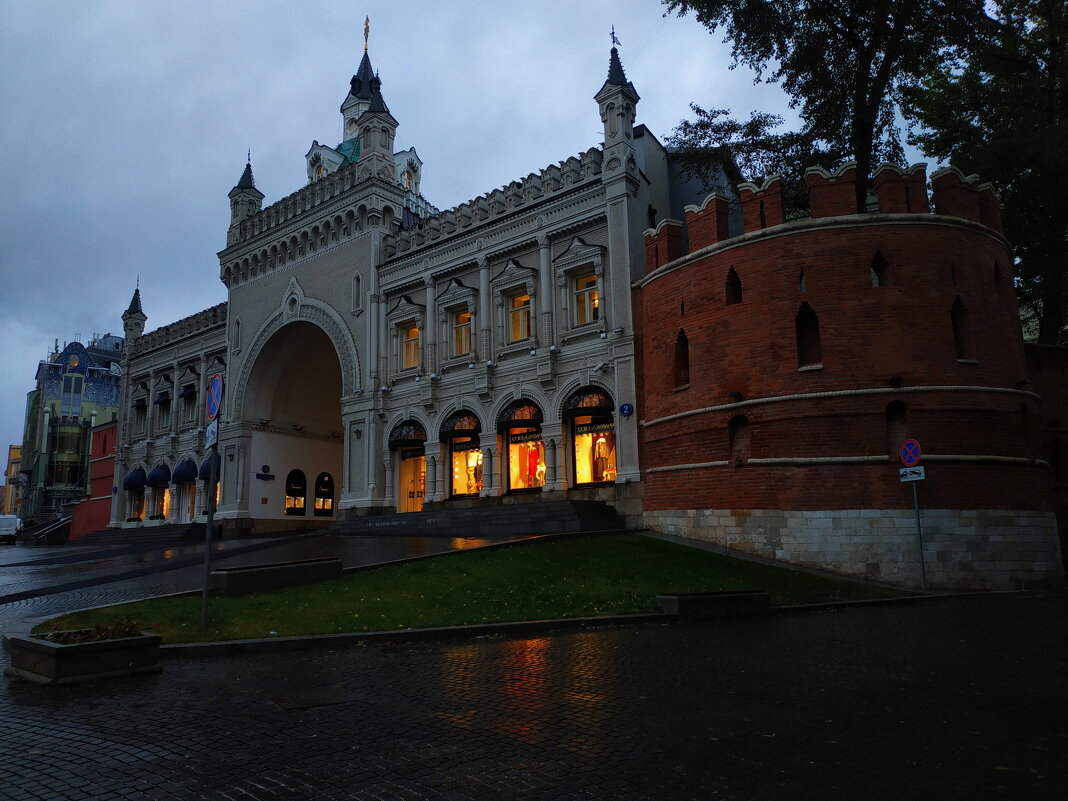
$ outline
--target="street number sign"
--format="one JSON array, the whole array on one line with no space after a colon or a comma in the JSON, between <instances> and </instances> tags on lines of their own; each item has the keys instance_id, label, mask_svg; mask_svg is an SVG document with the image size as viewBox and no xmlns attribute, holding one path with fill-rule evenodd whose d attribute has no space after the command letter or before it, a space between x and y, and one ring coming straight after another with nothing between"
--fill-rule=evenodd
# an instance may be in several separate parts
<instances>
[{"instance_id":1,"label":"street number sign","mask_svg":"<svg viewBox=\"0 0 1068 801\"><path fill-rule=\"evenodd\" d=\"M901 444L899 454L901 463L907 467L914 467L919 463L921 455L921 450L919 442L914 439L908 439Z\"/></svg>"},{"instance_id":2,"label":"street number sign","mask_svg":"<svg viewBox=\"0 0 1068 801\"><path fill-rule=\"evenodd\" d=\"M206 429L204 448L209 448L213 446L217 443L218 439L219 420L215 419L210 422Z\"/></svg>"},{"instance_id":3,"label":"street number sign","mask_svg":"<svg viewBox=\"0 0 1068 801\"><path fill-rule=\"evenodd\" d=\"M208 386L206 405L206 409L209 420L215 420L220 410L223 391L223 379L221 374L216 373L210 380Z\"/></svg>"}]
</instances>

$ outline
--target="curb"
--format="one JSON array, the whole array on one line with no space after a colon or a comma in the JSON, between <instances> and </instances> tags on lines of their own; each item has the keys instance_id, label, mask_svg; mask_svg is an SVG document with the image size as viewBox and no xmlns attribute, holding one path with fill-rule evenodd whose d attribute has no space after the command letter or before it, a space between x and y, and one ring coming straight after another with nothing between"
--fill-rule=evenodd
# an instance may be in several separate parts
<instances>
[{"instance_id":1,"label":"curb","mask_svg":"<svg viewBox=\"0 0 1068 801\"><path fill-rule=\"evenodd\" d=\"M404 642L466 638L503 637L547 630L593 628L656 623L670 624L684 619L660 612L655 613L492 623L477 625L315 635L299 635L282 637L165 645L160 648L161 659L182 659L340 647L366 643ZM977 598L1035 596L1032 590L908 596L893 598L844 601L771 608L770 616L829 611L845 608Z\"/></svg>"},{"instance_id":2,"label":"curb","mask_svg":"<svg viewBox=\"0 0 1068 801\"><path fill-rule=\"evenodd\" d=\"M308 649L346 646L370 642L381 643L503 636L556 629L572 629L661 622L672 622L676 618L660 613L642 614L481 624L477 625L315 635L179 644L161 645L160 656L164 659L184 659L252 653L279 652Z\"/></svg>"}]
</instances>

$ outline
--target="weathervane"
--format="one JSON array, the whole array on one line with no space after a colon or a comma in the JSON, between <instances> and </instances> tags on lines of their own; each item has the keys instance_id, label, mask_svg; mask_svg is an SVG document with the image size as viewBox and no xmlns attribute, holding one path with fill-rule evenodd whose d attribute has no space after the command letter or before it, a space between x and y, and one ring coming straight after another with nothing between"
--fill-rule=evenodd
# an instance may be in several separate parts
<instances>
[{"instance_id":1,"label":"weathervane","mask_svg":"<svg viewBox=\"0 0 1068 801\"><path fill-rule=\"evenodd\" d=\"M615 34L614 27L613 23L611 31L611 40L614 46L621 46L621 42L618 39Z\"/></svg>"},{"instance_id":2,"label":"weathervane","mask_svg":"<svg viewBox=\"0 0 1068 801\"><path fill-rule=\"evenodd\" d=\"M369 16L365 16L364 33L364 48L366 54L368 51L369 25Z\"/></svg>"}]
</instances>

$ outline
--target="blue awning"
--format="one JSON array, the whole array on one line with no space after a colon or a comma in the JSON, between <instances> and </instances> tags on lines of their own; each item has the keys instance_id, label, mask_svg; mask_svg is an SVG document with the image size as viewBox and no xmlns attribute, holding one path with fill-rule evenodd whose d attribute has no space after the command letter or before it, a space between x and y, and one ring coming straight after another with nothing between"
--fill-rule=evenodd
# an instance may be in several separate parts
<instances>
[{"instance_id":1,"label":"blue awning","mask_svg":"<svg viewBox=\"0 0 1068 801\"><path fill-rule=\"evenodd\" d=\"M171 472L168 466L164 464L159 464L148 473L147 484L153 487L166 487L170 482Z\"/></svg>"},{"instance_id":2,"label":"blue awning","mask_svg":"<svg viewBox=\"0 0 1068 801\"><path fill-rule=\"evenodd\" d=\"M123 483L123 490L128 491L133 491L142 490L146 484L146 472L141 468L136 468L128 474Z\"/></svg>"},{"instance_id":3,"label":"blue awning","mask_svg":"<svg viewBox=\"0 0 1068 801\"><path fill-rule=\"evenodd\" d=\"M211 456L203 461L200 467L198 475L199 478L206 481L210 480ZM214 458L216 465L216 478L220 475L221 459L217 453Z\"/></svg>"},{"instance_id":4,"label":"blue awning","mask_svg":"<svg viewBox=\"0 0 1068 801\"><path fill-rule=\"evenodd\" d=\"M172 479L173 483L178 484L192 483L196 481L198 474L198 469L196 463L187 459L178 465L173 472Z\"/></svg>"}]
</instances>

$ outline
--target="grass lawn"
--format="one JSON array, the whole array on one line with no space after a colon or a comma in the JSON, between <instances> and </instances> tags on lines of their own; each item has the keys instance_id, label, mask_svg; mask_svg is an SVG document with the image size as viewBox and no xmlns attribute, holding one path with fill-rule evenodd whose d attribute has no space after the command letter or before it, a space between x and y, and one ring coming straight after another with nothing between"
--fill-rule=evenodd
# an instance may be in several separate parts
<instances>
[{"instance_id":1,"label":"grass lawn","mask_svg":"<svg viewBox=\"0 0 1068 801\"><path fill-rule=\"evenodd\" d=\"M337 580L241 596L212 596L209 631L199 631L201 600L200 596L150 600L68 615L36 628L80 628L113 621L117 615L128 615L144 628L162 634L165 644L279 636L404 629L538 619L657 612L656 596L659 592L761 588L769 591L773 606L888 597L908 594L754 563L640 535L626 534L549 538L500 547L454 553L345 575Z\"/></svg>"}]
</instances>

